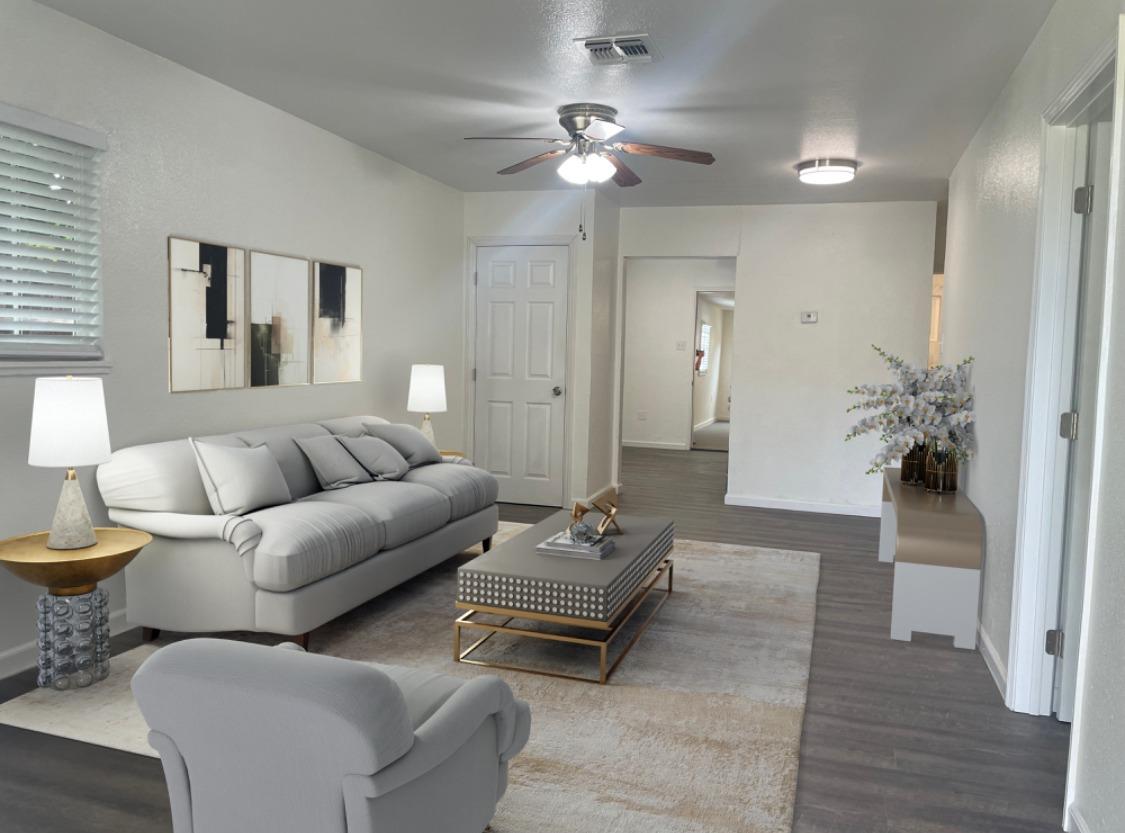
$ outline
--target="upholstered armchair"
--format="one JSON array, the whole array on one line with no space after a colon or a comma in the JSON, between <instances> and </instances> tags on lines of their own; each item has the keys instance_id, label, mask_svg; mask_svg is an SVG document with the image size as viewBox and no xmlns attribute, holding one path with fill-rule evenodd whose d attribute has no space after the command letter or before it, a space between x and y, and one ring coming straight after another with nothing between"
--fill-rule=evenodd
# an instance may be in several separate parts
<instances>
[{"instance_id":1,"label":"upholstered armchair","mask_svg":"<svg viewBox=\"0 0 1125 833\"><path fill-rule=\"evenodd\" d=\"M135 696L150 729L149 742L161 757L169 791L174 833L478 833L490 823L507 783L507 762L525 746L530 728L530 711L497 676L483 676L467 681L428 671L367 664L307 653L292 644L273 648L224 640L192 639L165 646L145 661L131 682Z\"/></svg>"}]
</instances>

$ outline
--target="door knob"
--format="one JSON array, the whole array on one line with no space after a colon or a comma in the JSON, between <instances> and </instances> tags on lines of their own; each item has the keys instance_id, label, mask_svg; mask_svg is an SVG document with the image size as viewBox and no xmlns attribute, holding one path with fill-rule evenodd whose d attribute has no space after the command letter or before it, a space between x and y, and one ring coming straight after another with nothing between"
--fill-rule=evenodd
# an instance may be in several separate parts
<instances>
[{"instance_id":1,"label":"door knob","mask_svg":"<svg viewBox=\"0 0 1125 833\"><path fill-rule=\"evenodd\" d=\"M553 397L557 397L561 396L563 391L561 387L556 385L552 390Z\"/></svg>"}]
</instances>

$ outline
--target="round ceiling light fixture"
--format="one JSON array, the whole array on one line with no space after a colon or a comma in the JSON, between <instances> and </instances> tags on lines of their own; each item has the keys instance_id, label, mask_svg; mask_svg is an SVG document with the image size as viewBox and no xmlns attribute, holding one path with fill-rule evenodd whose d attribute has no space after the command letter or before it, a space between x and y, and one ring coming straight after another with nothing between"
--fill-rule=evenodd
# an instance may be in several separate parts
<instances>
[{"instance_id":1,"label":"round ceiling light fixture","mask_svg":"<svg viewBox=\"0 0 1125 833\"><path fill-rule=\"evenodd\" d=\"M603 155L594 153L585 155L570 155L559 165L558 174L565 180L573 184L582 185L592 182L597 183L605 182L613 176L616 171L615 166Z\"/></svg>"},{"instance_id":2,"label":"round ceiling light fixture","mask_svg":"<svg viewBox=\"0 0 1125 833\"><path fill-rule=\"evenodd\" d=\"M803 161L797 165L798 177L802 183L813 185L835 185L850 182L855 178L858 162L854 160L826 158Z\"/></svg>"}]
</instances>

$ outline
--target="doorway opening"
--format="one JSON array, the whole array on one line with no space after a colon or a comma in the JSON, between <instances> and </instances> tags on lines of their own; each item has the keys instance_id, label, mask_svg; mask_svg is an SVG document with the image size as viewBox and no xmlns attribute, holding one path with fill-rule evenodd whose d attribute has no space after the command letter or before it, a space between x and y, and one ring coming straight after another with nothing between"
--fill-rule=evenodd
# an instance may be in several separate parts
<instances>
[{"instance_id":1,"label":"doorway opening","mask_svg":"<svg viewBox=\"0 0 1125 833\"><path fill-rule=\"evenodd\" d=\"M733 350L735 295L734 290L724 291L700 291L696 293L695 338L695 352L692 388L691 449L729 452L731 401L731 367L733 363Z\"/></svg>"}]
</instances>

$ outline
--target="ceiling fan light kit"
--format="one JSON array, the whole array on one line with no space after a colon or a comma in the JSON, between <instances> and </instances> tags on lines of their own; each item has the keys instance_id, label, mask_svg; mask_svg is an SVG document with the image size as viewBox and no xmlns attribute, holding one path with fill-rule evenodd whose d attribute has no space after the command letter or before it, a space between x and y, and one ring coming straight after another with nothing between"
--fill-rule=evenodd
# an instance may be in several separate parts
<instances>
[{"instance_id":1,"label":"ceiling fan light kit","mask_svg":"<svg viewBox=\"0 0 1125 833\"><path fill-rule=\"evenodd\" d=\"M855 177L858 166L858 162L854 160L826 158L803 161L796 166L799 179L803 184L818 185L833 185L842 184L852 181Z\"/></svg>"},{"instance_id":2,"label":"ceiling fan light kit","mask_svg":"<svg viewBox=\"0 0 1125 833\"><path fill-rule=\"evenodd\" d=\"M616 122L617 110L606 105L591 103L575 103L558 108L559 122L570 138L476 136L466 138L472 140L498 140L531 141L561 146L513 164L497 172L503 176L518 173L550 159L564 157L557 171L560 177L572 184L602 183L611 179L620 187L631 187L640 183L641 179L617 154L651 156L706 165L714 164L714 156L709 152L634 142L611 142L625 127Z\"/></svg>"}]
</instances>

